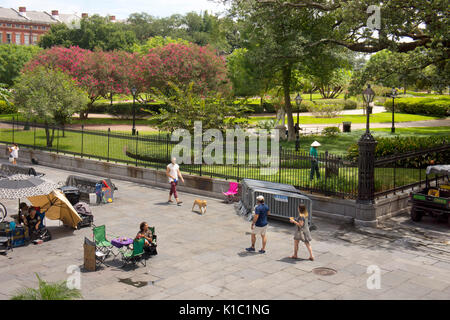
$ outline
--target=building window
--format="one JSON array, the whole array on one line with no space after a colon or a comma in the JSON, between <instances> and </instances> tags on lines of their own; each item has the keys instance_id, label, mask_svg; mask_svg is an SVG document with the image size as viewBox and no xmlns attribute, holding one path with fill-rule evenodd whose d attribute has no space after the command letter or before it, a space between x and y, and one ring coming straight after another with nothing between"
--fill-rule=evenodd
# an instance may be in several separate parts
<instances>
[{"instance_id":1,"label":"building window","mask_svg":"<svg viewBox=\"0 0 450 320\"><path fill-rule=\"evenodd\" d=\"M17 44L21 44L21 34L19 33L15 33L15 43Z\"/></svg>"},{"instance_id":2,"label":"building window","mask_svg":"<svg viewBox=\"0 0 450 320\"><path fill-rule=\"evenodd\" d=\"M12 38L10 33L7 33L6 36L6 43L10 44L12 40L11 41Z\"/></svg>"},{"instance_id":3,"label":"building window","mask_svg":"<svg viewBox=\"0 0 450 320\"><path fill-rule=\"evenodd\" d=\"M33 26L33 29L36 29L34 30L38 29L38 26Z\"/></svg>"},{"instance_id":4,"label":"building window","mask_svg":"<svg viewBox=\"0 0 450 320\"><path fill-rule=\"evenodd\" d=\"M33 44L36 44L38 41L38 36L37 35L33 35Z\"/></svg>"},{"instance_id":5,"label":"building window","mask_svg":"<svg viewBox=\"0 0 450 320\"><path fill-rule=\"evenodd\" d=\"M6 27L12 27L12 24L6 24Z\"/></svg>"},{"instance_id":6,"label":"building window","mask_svg":"<svg viewBox=\"0 0 450 320\"><path fill-rule=\"evenodd\" d=\"M24 37L24 43L25 45L29 45L30 43L30 39L31 35L27 34L25 34Z\"/></svg>"}]
</instances>

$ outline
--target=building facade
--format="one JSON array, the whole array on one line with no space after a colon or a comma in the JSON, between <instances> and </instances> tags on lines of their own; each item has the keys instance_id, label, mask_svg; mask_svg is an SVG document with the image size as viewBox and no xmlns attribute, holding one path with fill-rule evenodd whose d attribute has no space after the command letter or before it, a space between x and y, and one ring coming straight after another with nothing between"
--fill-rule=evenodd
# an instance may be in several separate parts
<instances>
[{"instance_id":1,"label":"building facade","mask_svg":"<svg viewBox=\"0 0 450 320\"><path fill-rule=\"evenodd\" d=\"M75 14L59 14L58 10L54 10L50 13L37 11L27 11L25 7L19 7L18 10L11 8L4 8L0 7L0 43L24 45L32 45L37 44L41 36L50 30L51 25L57 23L64 23L70 26L75 26L82 18ZM88 15L83 13L83 17Z\"/></svg>"}]
</instances>

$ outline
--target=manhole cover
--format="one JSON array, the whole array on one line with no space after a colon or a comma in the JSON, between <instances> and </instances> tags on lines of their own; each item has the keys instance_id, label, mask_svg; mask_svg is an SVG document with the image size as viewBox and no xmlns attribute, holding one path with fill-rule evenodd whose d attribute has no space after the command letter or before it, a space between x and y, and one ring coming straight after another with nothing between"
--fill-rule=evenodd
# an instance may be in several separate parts
<instances>
[{"instance_id":1,"label":"manhole cover","mask_svg":"<svg viewBox=\"0 0 450 320\"><path fill-rule=\"evenodd\" d=\"M334 275L338 272L336 270L329 268L323 267L319 267L312 270L314 274L315 274L323 276L329 276Z\"/></svg>"}]
</instances>

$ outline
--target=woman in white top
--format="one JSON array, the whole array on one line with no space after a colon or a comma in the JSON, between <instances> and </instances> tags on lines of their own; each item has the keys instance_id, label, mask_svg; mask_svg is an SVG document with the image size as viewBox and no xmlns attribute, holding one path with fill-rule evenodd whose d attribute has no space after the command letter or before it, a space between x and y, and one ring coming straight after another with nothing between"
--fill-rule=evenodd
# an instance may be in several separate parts
<instances>
[{"instance_id":1,"label":"woman in white top","mask_svg":"<svg viewBox=\"0 0 450 320\"><path fill-rule=\"evenodd\" d=\"M168 202L171 203L173 202L171 198L172 198L172 194L174 196L177 203L177 205L181 205L182 201L179 200L176 189L176 186L178 182L179 177L184 184L184 180L181 173L179 169L179 165L177 164L176 163L176 158L172 158L172 159L171 163L167 166L166 174L169 179L169 182L171 186L169 195L169 199Z\"/></svg>"},{"instance_id":2,"label":"woman in white top","mask_svg":"<svg viewBox=\"0 0 450 320\"><path fill-rule=\"evenodd\" d=\"M17 144L13 144L13 146L9 148L10 156L11 159L12 157L12 164L16 165L17 164L18 154L19 148Z\"/></svg>"}]
</instances>

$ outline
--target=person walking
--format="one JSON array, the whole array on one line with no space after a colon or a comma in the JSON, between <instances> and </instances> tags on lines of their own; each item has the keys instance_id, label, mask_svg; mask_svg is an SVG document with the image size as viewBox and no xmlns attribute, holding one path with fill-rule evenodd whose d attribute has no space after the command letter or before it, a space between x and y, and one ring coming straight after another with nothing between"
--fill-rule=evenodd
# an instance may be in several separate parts
<instances>
[{"instance_id":1,"label":"person walking","mask_svg":"<svg viewBox=\"0 0 450 320\"><path fill-rule=\"evenodd\" d=\"M262 248L258 252L264 255L267 242L267 237L266 232L268 223L267 218L270 213L269 208L264 202L264 197L261 195L257 197L257 204L251 226L251 247L247 248L246 247L246 251L251 252L255 252L256 235L260 235L262 240Z\"/></svg>"},{"instance_id":2,"label":"person walking","mask_svg":"<svg viewBox=\"0 0 450 320\"><path fill-rule=\"evenodd\" d=\"M176 158L174 156L171 160L171 162L167 167L166 174L169 179L170 186L169 198L168 202L172 204L172 195L173 195L176 201L177 205L181 205L182 201L179 200L178 195L176 189L176 187L178 183L178 179L180 179L184 184L184 180L179 168L179 166L176 162Z\"/></svg>"},{"instance_id":3,"label":"person walking","mask_svg":"<svg viewBox=\"0 0 450 320\"><path fill-rule=\"evenodd\" d=\"M317 147L321 146L321 144L319 142L315 141L311 144L311 146L309 154L311 157L311 163L310 180L314 180L314 176L315 172L317 176L317 179L320 179L320 174L318 160L318 154Z\"/></svg>"},{"instance_id":4,"label":"person walking","mask_svg":"<svg viewBox=\"0 0 450 320\"><path fill-rule=\"evenodd\" d=\"M16 165L17 163L19 148L17 144L15 143L10 147L8 148L10 153L10 162L12 162L12 164Z\"/></svg>"},{"instance_id":5,"label":"person walking","mask_svg":"<svg viewBox=\"0 0 450 320\"><path fill-rule=\"evenodd\" d=\"M290 222L296 225L296 229L294 237L294 254L289 258L293 259L297 259L298 257L299 242L301 241L305 243L310 255L309 260L314 261L314 257L310 243L312 240L309 229L308 218L308 212L304 204L300 204L298 208L298 213L299 215L297 219L290 217Z\"/></svg>"}]
</instances>

